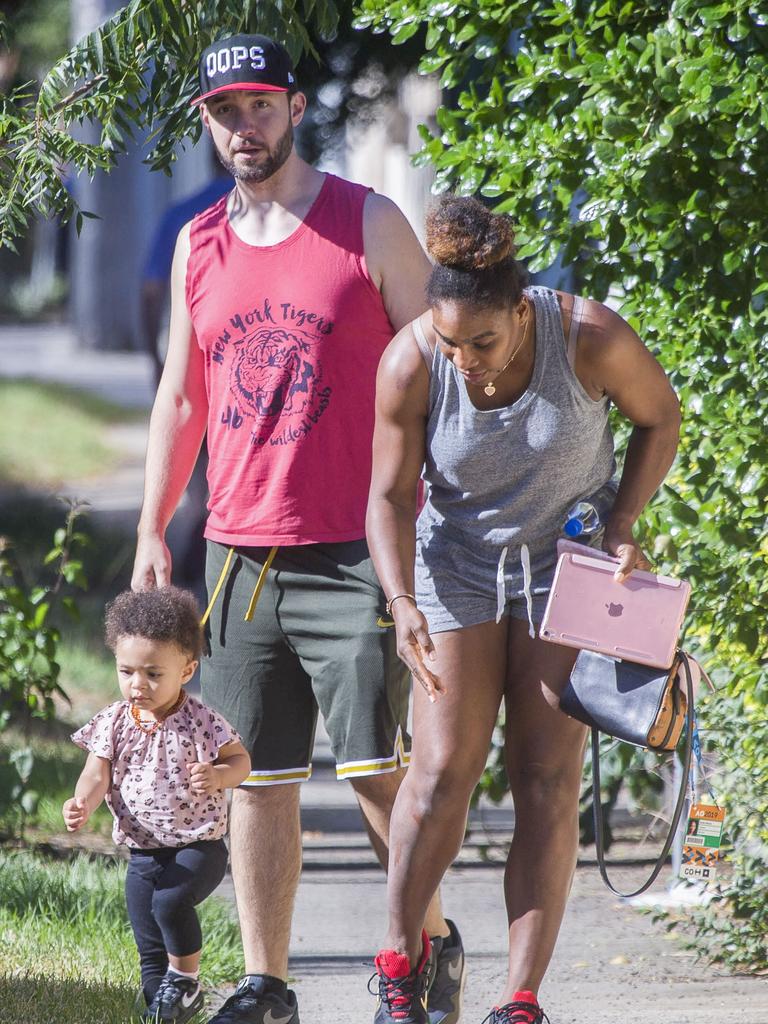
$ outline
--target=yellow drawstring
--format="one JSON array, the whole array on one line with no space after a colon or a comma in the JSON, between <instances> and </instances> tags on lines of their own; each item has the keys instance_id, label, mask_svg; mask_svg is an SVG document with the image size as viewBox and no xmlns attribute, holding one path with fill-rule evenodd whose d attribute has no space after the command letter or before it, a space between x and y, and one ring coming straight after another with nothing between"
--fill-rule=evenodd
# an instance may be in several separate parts
<instances>
[{"instance_id":1,"label":"yellow drawstring","mask_svg":"<svg viewBox=\"0 0 768 1024\"><path fill-rule=\"evenodd\" d=\"M234 547L230 547L225 561L210 600L201 620L201 625L205 625L210 615L227 575L234 553Z\"/></svg>"},{"instance_id":2,"label":"yellow drawstring","mask_svg":"<svg viewBox=\"0 0 768 1024\"><path fill-rule=\"evenodd\" d=\"M278 546L273 546L261 570L245 615L243 620L247 622L252 620L258 599L265 583L267 574L278 550ZM234 547L230 547L223 566L207 607L201 619L201 625L205 625L210 616L215 603L228 574L234 553Z\"/></svg>"},{"instance_id":3,"label":"yellow drawstring","mask_svg":"<svg viewBox=\"0 0 768 1024\"><path fill-rule=\"evenodd\" d=\"M266 580L267 573L278 550L278 546L272 547L266 560L261 570L244 618L244 621L248 622L252 620L256 605L262 589Z\"/></svg>"}]
</instances>

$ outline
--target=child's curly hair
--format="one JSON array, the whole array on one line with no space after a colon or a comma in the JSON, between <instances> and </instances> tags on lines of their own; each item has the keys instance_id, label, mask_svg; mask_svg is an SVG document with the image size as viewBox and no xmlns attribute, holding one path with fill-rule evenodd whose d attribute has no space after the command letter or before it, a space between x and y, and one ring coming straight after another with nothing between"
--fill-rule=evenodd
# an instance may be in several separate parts
<instances>
[{"instance_id":1,"label":"child's curly hair","mask_svg":"<svg viewBox=\"0 0 768 1024\"><path fill-rule=\"evenodd\" d=\"M107 645L113 652L120 637L134 636L154 641L172 643L193 660L199 659L203 642L203 632L200 623L200 611L194 596L189 592L173 586L138 592L128 590L123 592L107 605L105 619L105 639Z\"/></svg>"}]
</instances>

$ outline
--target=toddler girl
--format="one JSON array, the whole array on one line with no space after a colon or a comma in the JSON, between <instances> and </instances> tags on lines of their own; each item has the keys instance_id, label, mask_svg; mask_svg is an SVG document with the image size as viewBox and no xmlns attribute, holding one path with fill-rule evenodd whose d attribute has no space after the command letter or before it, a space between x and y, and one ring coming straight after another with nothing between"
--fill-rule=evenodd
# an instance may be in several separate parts
<instances>
[{"instance_id":1,"label":"toddler girl","mask_svg":"<svg viewBox=\"0 0 768 1024\"><path fill-rule=\"evenodd\" d=\"M143 993L147 1003L143 1021L184 1024L203 1006L203 993L198 982L202 935L195 907L217 887L225 873L228 853L223 839L227 823L225 789L239 785L250 772L250 758L232 727L219 715L183 690L196 668L202 645L199 611L191 594L172 587L136 593L122 592L106 609L106 642L115 655L122 700L107 706L71 738L89 754L72 798L62 805L67 830L80 829L105 797L114 818L113 840L131 849L125 889L128 913L139 952Z\"/></svg>"}]
</instances>

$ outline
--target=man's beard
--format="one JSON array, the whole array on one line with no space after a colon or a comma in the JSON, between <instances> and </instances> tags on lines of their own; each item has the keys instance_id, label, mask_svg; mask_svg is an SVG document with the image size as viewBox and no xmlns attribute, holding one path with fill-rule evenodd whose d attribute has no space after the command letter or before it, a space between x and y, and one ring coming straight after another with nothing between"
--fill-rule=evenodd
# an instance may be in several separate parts
<instances>
[{"instance_id":1,"label":"man's beard","mask_svg":"<svg viewBox=\"0 0 768 1024\"><path fill-rule=\"evenodd\" d=\"M286 130L280 138L273 149L267 150L266 155L259 164L241 168L216 148L216 152L221 165L236 179L246 182L262 182L272 177L287 161L293 148L294 140L293 123L289 120Z\"/></svg>"}]
</instances>

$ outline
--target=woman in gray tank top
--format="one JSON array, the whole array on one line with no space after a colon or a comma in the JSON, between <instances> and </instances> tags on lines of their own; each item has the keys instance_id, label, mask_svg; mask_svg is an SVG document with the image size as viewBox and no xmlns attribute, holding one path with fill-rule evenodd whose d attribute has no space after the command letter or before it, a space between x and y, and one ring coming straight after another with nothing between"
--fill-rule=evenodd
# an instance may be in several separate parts
<instances>
[{"instance_id":1,"label":"woman in gray tank top","mask_svg":"<svg viewBox=\"0 0 768 1024\"><path fill-rule=\"evenodd\" d=\"M546 1019L536 995L551 958L575 868L578 838L578 801L586 728L558 711L558 697L570 674L577 652L539 640L533 626L541 618L556 559L556 543L569 508L583 498L596 505L604 525L602 548L620 558L619 579L647 564L633 537L632 526L673 462L679 430L679 406L662 369L629 326L606 306L542 288L526 288L524 273L515 260L510 223L473 200L446 196L427 216L427 246L435 262L428 288L429 311L397 334L384 355L378 375L374 467L367 523L371 552L395 622L399 654L416 678L412 762L397 798L390 828L388 941L377 959L380 1001L375 1024L428 1024L423 1002L429 942L421 927L427 904L462 843L470 797L483 770L502 698L506 708L506 763L517 821L504 883L509 926L509 975L489 1024L540 1024ZM614 481L614 447L607 416L611 401L634 424L619 483ZM423 472L426 499L415 529L418 483Z\"/></svg>"}]
</instances>

